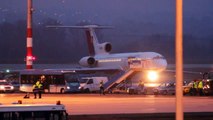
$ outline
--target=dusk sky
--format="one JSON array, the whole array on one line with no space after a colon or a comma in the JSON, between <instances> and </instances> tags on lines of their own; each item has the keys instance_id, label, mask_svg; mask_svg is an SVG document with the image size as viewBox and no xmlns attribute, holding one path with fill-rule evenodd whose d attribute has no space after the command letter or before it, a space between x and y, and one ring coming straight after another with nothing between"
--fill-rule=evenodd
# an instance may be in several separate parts
<instances>
[{"instance_id":1,"label":"dusk sky","mask_svg":"<svg viewBox=\"0 0 213 120\"><path fill-rule=\"evenodd\" d=\"M172 35L174 30L175 6L175 0L113 0L33 0L33 5L35 10L34 15L34 22L37 24L42 24L41 21L46 18L54 18L58 20L63 24L68 25L72 25L78 22L89 21L90 23L108 25L114 25L116 22L131 21L139 23L142 22L155 24L157 27L161 28L160 32L172 32ZM184 0L184 27L185 32L190 32L196 34L203 31L207 35L211 34L213 27L213 11L212 7L213 1L211 0ZM26 18L26 0L2 0L0 3L0 22L9 21L14 21L20 19ZM197 26L191 26L195 24Z\"/></svg>"},{"instance_id":2,"label":"dusk sky","mask_svg":"<svg viewBox=\"0 0 213 120\"><path fill-rule=\"evenodd\" d=\"M110 41L116 48L113 52L143 51L154 51L159 52L160 48L156 47L156 48L151 47L147 48L150 44L146 45L143 40L144 47L142 48L138 46L138 48L126 49L124 48L127 43L119 44L124 40L130 42L131 38L133 43L134 42L146 36L159 35L166 36L174 36L175 24L175 0L33 0L34 11L33 18L34 26L40 26L44 25L44 20L49 18L57 20L57 22L63 25L75 25L83 22L93 24L106 25L115 26L115 29L103 31L100 38L104 41ZM207 43L201 43L209 48L209 44L213 44L213 37L212 33L213 29L213 7L212 9L213 1L211 0L184 0L184 18L184 34L191 37L197 39L189 39L187 46L194 42L198 45L206 39ZM0 0L0 24L8 23L8 22L13 24L20 20L26 20L26 10L27 0ZM4 44L5 37L0 35L1 44ZM173 55L173 53L166 53L165 49L162 54L169 54L165 56L167 57ZM68 39L69 37L66 33L65 41L73 41ZM207 52L213 48L203 51L198 54L202 56L202 52ZM87 51L83 51L85 52L79 55L87 55ZM158 43L150 46L157 46L157 44L164 44L162 43ZM126 40L128 36L133 36L133 37ZM0 31L4 30L1 26ZM174 41L172 37L169 40ZM86 41L82 41L78 44L85 42ZM22 27L25 29L26 25ZM188 54L192 54L189 51ZM36 37L39 39L39 36Z\"/></svg>"}]
</instances>

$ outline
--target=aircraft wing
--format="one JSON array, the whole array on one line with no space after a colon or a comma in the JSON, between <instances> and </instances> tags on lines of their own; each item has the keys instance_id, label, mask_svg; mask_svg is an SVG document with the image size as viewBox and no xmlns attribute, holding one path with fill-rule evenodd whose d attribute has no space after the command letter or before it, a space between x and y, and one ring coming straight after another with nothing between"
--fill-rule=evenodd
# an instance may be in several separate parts
<instances>
[{"instance_id":1,"label":"aircraft wing","mask_svg":"<svg viewBox=\"0 0 213 120\"><path fill-rule=\"evenodd\" d=\"M82 71L101 71L114 70L122 70L122 69L110 67L103 67L93 68L81 67L77 67L75 68L61 69L44 69L47 70L51 70L62 71L66 72L71 71L81 72Z\"/></svg>"},{"instance_id":2,"label":"aircraft wing","mask_svg":"<svg viewBox=\"0 0 213 120\"><path fill-rule=\"evenodd\" d=\"M185 71L184 69L183 73L194 74L204 74L202 72L192 71ZM175 73L177 71L175 70L168 70L168 69L164 71L169 72Z\"/></svg>"}]
</instances>

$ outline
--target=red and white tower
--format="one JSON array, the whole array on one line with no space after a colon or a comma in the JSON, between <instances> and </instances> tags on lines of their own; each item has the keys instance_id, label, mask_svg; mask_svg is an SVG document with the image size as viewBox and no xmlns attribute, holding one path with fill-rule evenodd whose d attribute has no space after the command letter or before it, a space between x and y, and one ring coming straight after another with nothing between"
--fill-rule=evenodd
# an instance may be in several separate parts
<instances>
[{"instance_id":1,"label":"red and white tower","mask_svg":"<svg viewBox=\"0 0 213 120\"><path fill-rule=\"evenodd\" d=\"M32 0L27 0L27 41L26 45L27 45L26 62L26 69L32 69L33 67L33 60L35 59L32 53L33 42L32 35L32 15L33 11L32 4Z\"/></svg>"}]
</instances>

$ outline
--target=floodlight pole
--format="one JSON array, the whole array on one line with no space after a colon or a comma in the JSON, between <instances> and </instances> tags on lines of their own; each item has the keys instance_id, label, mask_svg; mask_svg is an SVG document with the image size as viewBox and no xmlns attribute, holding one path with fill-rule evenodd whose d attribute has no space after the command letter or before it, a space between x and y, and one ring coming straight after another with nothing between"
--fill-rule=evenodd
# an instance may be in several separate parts
<instances>
[{"instance_id":1,"label":"floodlight pole","mask_svg":"<svg viewBox=\"0 0 213 120\"><path fill-rule=\"evenodd\" d=\"M183 83L183 35L182 31L183 25L182 21L183 17L182 10L183 12L183 4L182 0L176 0L176 38L176 43L175 41L176 47L176 120L183 120L183 88L182 89Z\"/></svg>"}]
</instances>

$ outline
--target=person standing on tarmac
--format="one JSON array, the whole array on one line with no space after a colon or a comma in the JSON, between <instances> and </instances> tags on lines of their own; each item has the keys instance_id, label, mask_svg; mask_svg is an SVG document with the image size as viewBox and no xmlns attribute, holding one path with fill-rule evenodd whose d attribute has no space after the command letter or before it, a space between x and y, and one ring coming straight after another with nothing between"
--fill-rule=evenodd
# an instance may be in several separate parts
<instances>
[{"instance_id":1,"label":"person standing on tarmac","mask_svg":"<svg viewBox=\"0 0 213 120\"><path fill-rule=\"evenodd\" d=\"M39 79L33 86L34 99L38 98L37 97L38 92L41 85Z\"/></svg>"},{"instance_id":2,"label":"person standing on tarmac","mask_svg":"<svg viewBox=\"0 0 213 120\"><path fill-rule=\"evenodd\" d=\"M39 94L39 98L42 98L43 86L43 81L45 76L41 76L41 80L40 78L33 86L34 99L38 98L37 97L37 94Z\"/></svg>"},{"instance_id":3,"label":"person standing on tarmac","mask_svg":"<svg viewBox=\"0 0 213 120\"><path fill-rule=\"evenodd\" d=\"M104 91L104 87L103 84L104 86L103 79L100 83L100 95L103 95L101 94L105 95Z\"/></svg>"},{"instance_id":4,"label":"person standing on tarmac","mask_svg":"<svg viewBox=\"0 0 213 120\"><path fill-rule=\"evenodd\" d=\"M203 93L203 81L201 79L198 83L198 87L199 95L201 96L205 95Z\"/></svg>"},{"instance_id":5,"label":"person standing on tarmac","mask_svg":"<svg viewBox=\"0 0 213 120\"><path fill-rule=\"evenodd\" d=\"M195 80L194 80L192 88L192 95L195 96L197 95L198 91L198 82Z\"/></svg>"},{"instance_id":6,"label":"person standing on tarmac","mask_svg":"<svg viewBox=\"0 0 213 120\"><path fill-rule=\"evenodd\" d=\"M140 86L142 90L144 87L144 82L142 81L139 82L139 88Z\"/></svg>"}]
</instances>

